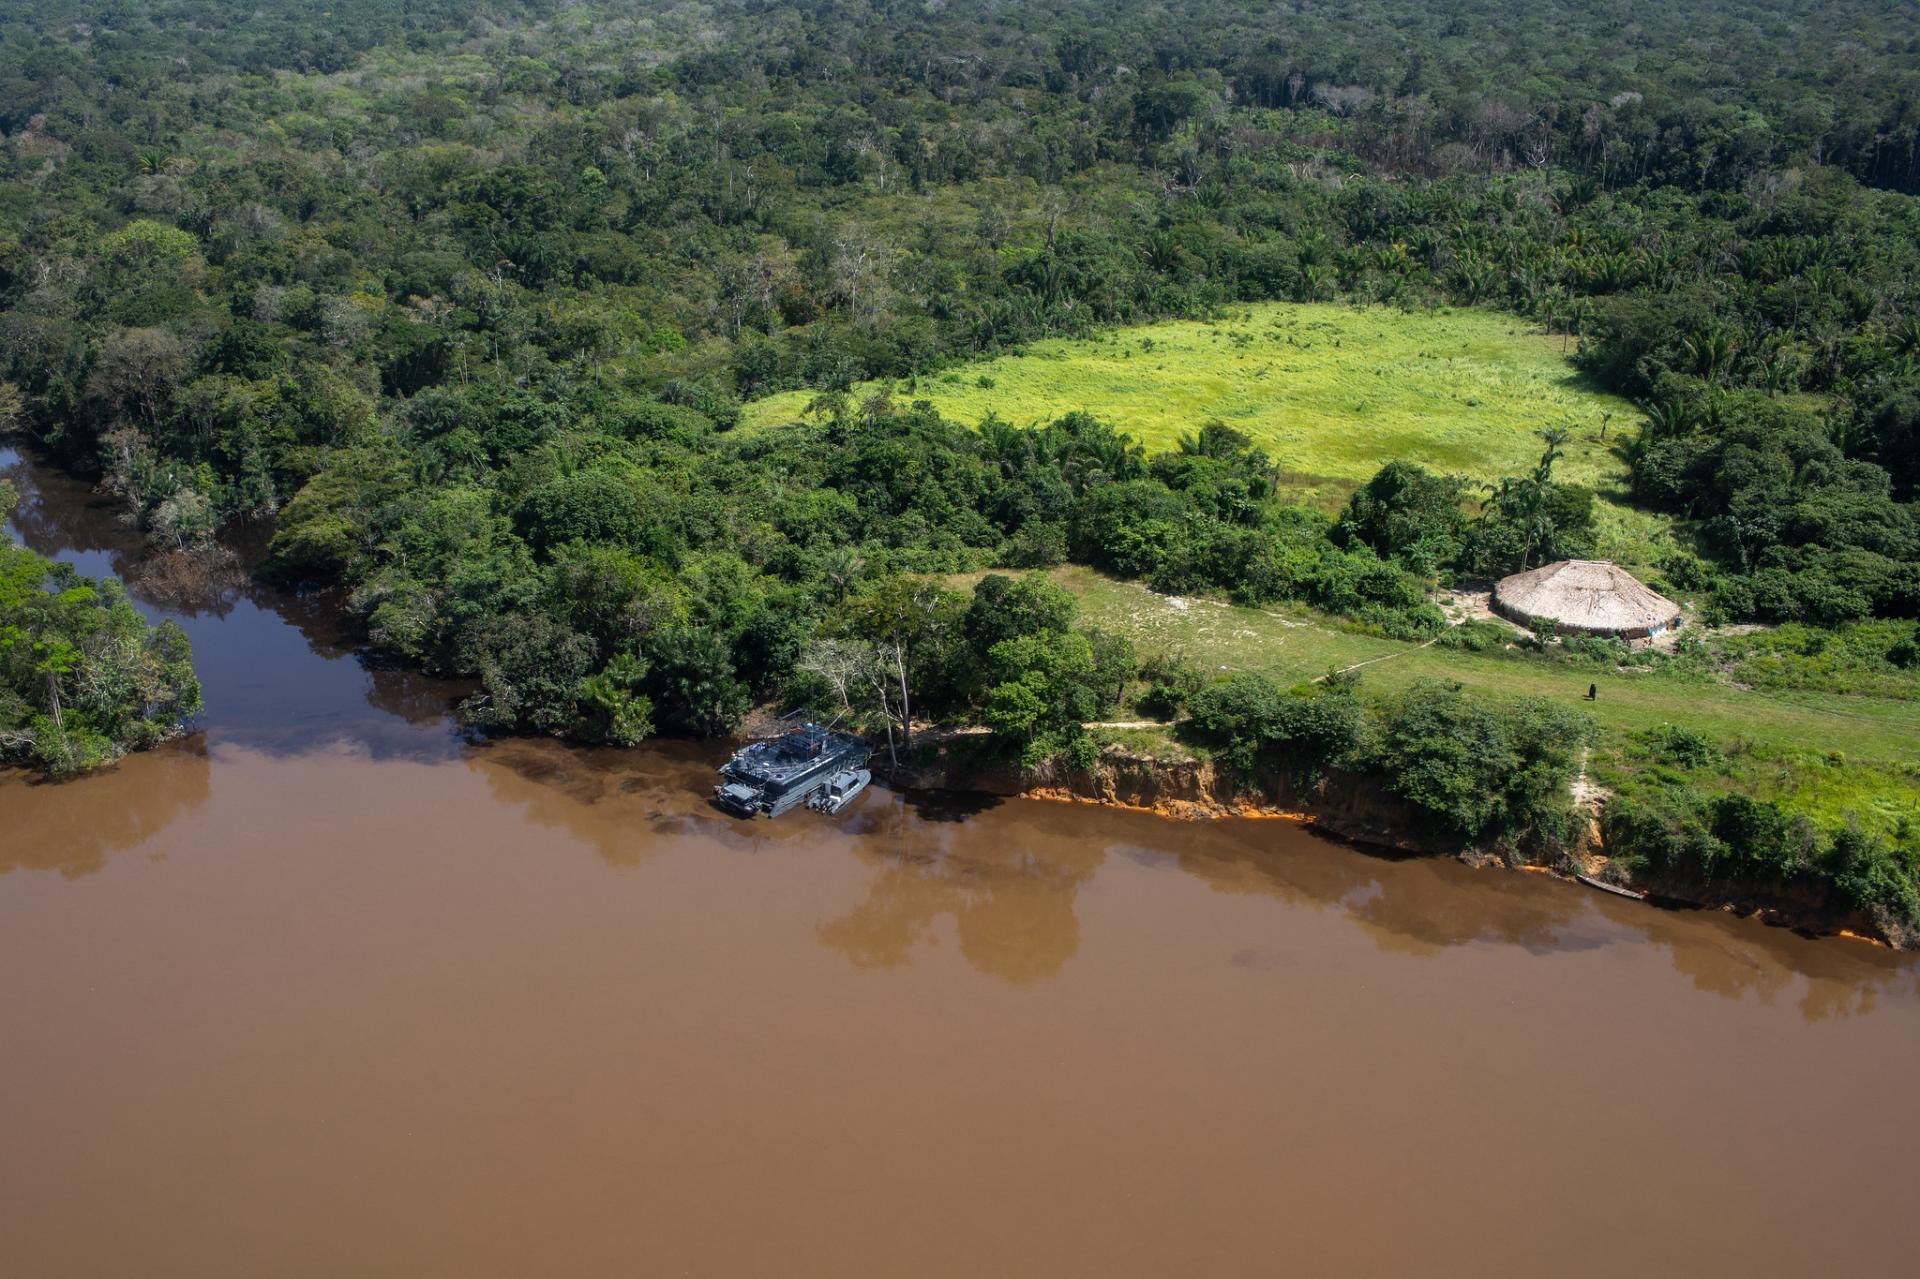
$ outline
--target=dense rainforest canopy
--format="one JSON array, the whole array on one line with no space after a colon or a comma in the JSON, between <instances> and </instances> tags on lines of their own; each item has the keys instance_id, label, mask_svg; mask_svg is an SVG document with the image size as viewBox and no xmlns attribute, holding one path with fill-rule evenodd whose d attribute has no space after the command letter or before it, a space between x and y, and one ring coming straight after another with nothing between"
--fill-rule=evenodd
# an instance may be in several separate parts
<instances>
[{"instance_id":1,"label":"dense rainforest canopy","mask_svg":"<svg viewBox=\"0 0 1920 1279\"><path fill-rule=\"evenodd\" d=\"M1302 601L1402 638L1438 632L1430 586L1454 573L1501 572L1590 547L1592 495L1555 479L1552 422L1539 467L1484 496L1408 465L1388 467L1341 512L1293 506L1272 463L1236 431L1200 421L1176 453L1147 458L1118 423L1071 414L1043 430L941 420L912 390L948 364L1043 338L1269 300L1501 307L1564 337L1583 370L1647 411L1622 437L1634 502L1673 517L1689 545L1660 568L1721 618L1832 624L1920 615L1920 12L1862 0L1611 0L1107 3L417 3L32 0L0 25L0 415L70 466L95 473L160 544L188 550L243 522L276 528L267 571L292 584L341 584L376 645L482 684L465 711L476 726L612 741L728 730L757 699L855 697L905 735L918 713L979 715L1031 758L1059 751L1138 674L1132 655L1041 610L1001 632L929 575L1077 560L1169 589ZM795 388L815 395L803 422L736 430L742 401Z\"/></svg>"}]
</instances>

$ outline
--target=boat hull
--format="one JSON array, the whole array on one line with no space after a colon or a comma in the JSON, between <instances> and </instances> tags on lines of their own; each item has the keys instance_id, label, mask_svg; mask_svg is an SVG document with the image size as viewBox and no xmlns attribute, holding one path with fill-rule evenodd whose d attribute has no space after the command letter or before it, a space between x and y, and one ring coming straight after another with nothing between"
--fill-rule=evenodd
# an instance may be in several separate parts
<instances>
[{"instance_id":1,"label":"boat hull","mask_svg":"<svg viewBox=\"0 0 1920 1279\"><path fill-rule=\"evenodd\" d=\"M872 746L862 738L809 724L778 737L753 744L738 751L720 768L721 782L714 790L715 803L725 811L746 819L763 814L774 818L812 800L835 776L862 767L872 755Z\"/></svg>"}]
</instances>

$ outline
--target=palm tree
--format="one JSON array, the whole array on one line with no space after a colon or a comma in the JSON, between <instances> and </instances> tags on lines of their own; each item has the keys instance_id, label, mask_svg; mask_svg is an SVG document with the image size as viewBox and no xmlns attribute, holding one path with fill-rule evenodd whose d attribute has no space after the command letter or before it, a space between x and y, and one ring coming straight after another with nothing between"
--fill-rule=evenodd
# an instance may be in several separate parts
<instances>
[{"instance_id":1,"label":"palm tree","mask_svg":"<svg viewBox=\"0 0 1920 1279\"><path fill-rule=\"evenodd\" d=\"M1920 314L1908 314L1893 326L1890 336L1894 350L1901 355L1912 356L1920 356Z\"/></svg>"},{"instance_id":2,"label":"palm tree","mask_svg":"<svg viewBox=\"0 0 1920 1279\"><path fill-rule=\"evenodd\" d=\"M1127 437L1116 432L1094 442L1090 452L1108 479L1118 482L1141 478L1145 473L1145 460L1144 449Z\"/></svg>"},{"instance_id":3,"label":"palm tree","mask_svg":"<svg viewBox=\"0 0 1920 1279\"><path fill-rule=\"evenodd\" d=\"M1004 420L990 410L977 426L985 454L996 461L1004 474L1011 474L1030 458L1034 449L1033 433Z\"/></svg>"},{"instance_id":4,"label":"palm tree","mask_svg":"<svg viewBox=\"0 0 1920 1279\"><path fill-rule=\"evenodd\" d=\"M1688 433L1694 424L1692 412L1678 401L1665 401L1652 404L1646 411L1648 432L1654 437L1676 437Z\"/></svg>"},{"instance_id":5,"label":"palm tree","mask_svg":"<svg viewBox=\"0 0 1920 1279\"><path fill-rule=\"evenodd\" d=\"M1177 238L1170 231L1156 230L1148 233L1142 247L1142 254L1149 268L1160 274L1173 275L1178 272L1186 256Z\"/></svg>"},{"instance_id":6,"label":"palm tree","mask_svg":"<svg viewBox=\"0 0 1920 1279\"><path fill-rule=\"evenodd\" d=\"M1718 381L1730 363L1739 342L1724 330L1714 329L1698 333L1684 340L1682 345L1693 365L1695 372L1709 381Z\"/></svg>"},{"instance_id":7,"label":"palm tree","mask_svg":"<svg viewBox=\"0 0 1920 1279\"><path fill-rule=\"evenodd\" d=\"M1550 427L1536 433L1545 442L1546 448L1536 466L1534 474L1537 481L1543 485L1550 483L1553 466L1563 455L1563 447L1571 439L1571 433L1566 427Z\"/></svg>"},{"instance_id":8,"label":"palm tree","mask_svg":"<svg viewBox=\"0 0 1920 1279\"><path fill-rule=\"evenodd\" d=\"M827 553L822 564L822 577L828 586L832 603L838 603L850 595L857 584L864 569L864 560L852 547L842 546L834 548Z\"/></svg>"}]
</instances>

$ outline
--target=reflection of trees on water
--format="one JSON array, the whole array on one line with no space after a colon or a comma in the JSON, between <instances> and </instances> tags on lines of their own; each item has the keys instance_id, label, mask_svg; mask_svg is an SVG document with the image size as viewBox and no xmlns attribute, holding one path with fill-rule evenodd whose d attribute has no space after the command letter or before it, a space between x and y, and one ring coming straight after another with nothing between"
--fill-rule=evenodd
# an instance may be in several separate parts
<instances>
[{"instance_id":1,"label":"reflection of trees on water","mask_svg":"<svg viewBox=\"0 0 1920 1279\"><path fill-rule=\"evenodd\" d=\"M1222 892L1259 894L1341 911L1360 925L1382 950L1419 956L1474 942L1506 943L1537 951L1561 951L1603 944L1580 927L1582 901L1576 894L1541 891L1552 886L1506 872L1474 872L1448 858L1383 856L1338 844L1287 824L1235 822L1209 829L1208 838L1183 841L1177 860L1182 869Z\"/></svg>"},{"instance_id":2,"label":"reflection of trees on water","mask_svg":"<svg viewBox=\"0 0 1920 1279\"><path fill-rule=\"evenodd\" d=\"M427 728L451 724L455 717L459 701L476 687L472 682L430 678L395 661L383 659L373 654L361 655L360 663L368 678L366 701L373 708L395 717L414 727Z\"/></svg>"},{"instance_id":3,"label":"reflection of trees on water","mask_svg":"<svg viewBox=\"0 0 1920 1279\"><path fill-rule=\"evenodd\" d=\"M1798 988L1797 1008L1808 1024L1874 1012L1882 995L1920 997L1920 964L1911 957L1849 939L1805 936L1714 911L1656 912L1653 922L1643 927L1645 940L1668 951L1674 969L1688 977L1695 989L1737 1001L1750 995L1769 1005Z\"/></svg>"},{"instance_id":4,"label":"reflection of trees on water","mask_svg":"<svg viewBox=\"0 0 1920 1279\"><path fill-rule=\"evenodd\" d=\"M975 969L1017 985L1055 975L1078 949L1080 935L1073 899L1105 858L1098 842L1023 823L955 821L951 805L925 811L876 785L849 814L831 823L803 810L775 820L741 821L706 804L722 749L710 743L654 743L637 750L582 750L547 741L510 739L473 748L465 762L482 775L495 799L589 846L611 866L635 867L672 838L693 836L742 851L771 852L825 843L842 844L875 872L863 900L845 914L818 927L819 940L861 968L892 968L908 964L916 947L931 940L939 919L952 918L961 953Z\"/></svg>"},{"instance_id":5,"label":"reflection of trees on water","mask_svg":"<svg viewBox=\"0 0 1920 1279\"><path fill-rule=\"evenodd\" d=\"M249 595L255 604L292 628L299 634L313 654L328 662L356 657L362 650L363 636L344 606L344 593L337 589L314 590L298 593L281 591L255 584Z\"/></svg>"},{"instance_id":6,"label":"reflection of trees on water","mask_svg":"<svg viewBox=\"0 0 1920 1279\"><path fill-rule=\"evenodd\" d=\"M144 545L144 539L118 518L119 506L93 490L89 484L33 460L14 448L0 448L0 475L10 483L20 498L9 521L13 534L30 549L53 558L70 558L77 554L109 555L113 573L118 574L122 565Z\"/></svg>"},{"instance_id":7,"label":"reflection of trees on water","mask_svg":"<svg viewBox=\"0 0 1920 1279\"><path fill-rule=\"evenodd\" d=\"M635 750L585 750L538 739L505 739L468 749L464 762L482 775L496 800L521 810L538 823L590 845L610 866L639 866L665 836L701 831L723 837L751 838L744 833L801 835L800 825L758 824L743 828L715 811L698 808L696 798L710 791L716 759L711 747L681 743L654 743Z\"/></svg>"},{"instance_id":8,"label":"reflection of trees on water","mask_svg":"<svg viewBox=\"0 0 1920 1279\"><path fill-rule=\"evenodd\" d=\"M114 568L126 585L129 596L158 610L180 618L227 617L246 594L249 586L245 572L227 548L217 545L193 550L148 551L127 562L116 560Z\"/></svg>"},{"instance_id":9,"label":"reflection of trees on water","mask_svg":"<svg viewBox=\"0 0 1920 1279\"><path fill-rule=\"evenodd\" d=\"M1838 938L1809 938L1712 911L1671 911L1600 895L1545 877L1496 870L1473 871L1449 859L1384 857L1318 840L1294 829L1270 832L1262 825L1236 824L1217 829L1217 838L1197 840L1176 856L1181 867L1220 891L1263 894L1340 910L1358 923L1383 950L1418 955L1476 942L1516 945L1534 953L1562 953L1620 944L1658 946L1667 952L1673 967L1701 991L1737 1001L1750 995L1768 1003L1797 988L1799 1010L1808 1022L1872 1011L1882 994L1920 995L1920 965L1911 958Z\"/></svg>"},{"instance_id":10,"label":"reflection of trees on water","mask_svg":"<svg viewBox=\"0 0 1920 1279\"><path fill-rule=\"evenodd\" d=\"M1265 897L1344 915L1384 952L1423 957L1470 944L1513 946L1538 955L1653 943L1700 991L1735 1000L1753 995L1767 1002L1797 990L1799 1011L1809 1021L1872 1011L1883 995L1920 996L1920 962L1834 937L1811 939L1711 911L1676 912L1602 896L1544 876L1497 870L1474 871L1448 858L1383 856L1328 840L1286 823L1237 821L1181 826L1123 813L1015 804L957 823L897 802L868 808L853 852L875 872L862 902L818 928L820 940L860 967L882 969L909 965L918 946L936 943L939 922L950 916L963 954L977 970L1020 985L1056 975L1079 948L1076 896L1115 851L1151 867L1172 863L1217 892Z\"/></svg>"},{"instance_id":11,"label":"reflection of trees on water","mask_svg":"<svg viewBox=\"0 0 1920 1279\"><path fill-rule=\"evenodd\" d=\"M861 967L886 968L908 964L916 947L931 940L941 917L952 916L962 952L977 969L1013 982L1031 982L1058 972L1080 944L1074 898L1100 868L1108 850L1129 851L1149 865L1162 861L1167 848L1179 868L1221 892L1258 895L1347 914L1384 950L1421 955L1476 941L1503 942L1540 950L1602 944L1579 936L1580 898L1545 892L1513 875L1475 875L1456 863L1430 858L1384 859L1326 841L1288 824L1239 822L1180 826L1130 814L1075 808L1008 806L973 824L934 824L907 807L895 806L854 849L876 872L865 899L845 915L820 926L820 939Z\"/></svg>"},{"instance_id":12,"label":"reflection of trees on water","mask_svg":"<svg viewBox=\"0 0 1920 1279\"><path fill-rule=\"evenodd\" d=\"M864 899L843 915L818 926L819 940L861 968L895 968L910 963L915 948L932 940L938 920L951 916L961 953L976 970L1018 986L1055 976L1079 949L1080 933L1074 906L1078 890L1095 875L1106 855L1099 839L1062 837L1058 830L1012 821L1000 813L988 827L925 820L908 804L896 802L876 812L854 847L855 854L876 870Z\"/></svg>"},{"instance_id":13,"label":"reflection of trees on water","mask_svg":"<svg viewBox=\"0 0 1920 1279\"><path fill-rule=\"evenodd\" d=\"M98 774L61 783L38 782L17 774L0 776L0 812L4 812L4 838L0 838L0 876L13 871L54 871L72 880L103 870L110 855L150 841L185 814L203 805L211 795L210 766L203 739L197 737L134 755Z\"/></svg>"}]
</instances>

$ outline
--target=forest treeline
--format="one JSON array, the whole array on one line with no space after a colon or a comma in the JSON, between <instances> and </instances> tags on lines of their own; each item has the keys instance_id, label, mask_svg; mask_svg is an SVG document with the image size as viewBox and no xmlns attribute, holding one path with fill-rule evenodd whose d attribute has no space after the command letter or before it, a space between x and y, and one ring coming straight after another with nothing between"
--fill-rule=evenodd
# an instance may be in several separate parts
<instances>
[{"instance_id":1,"label":"forest treeline","mask_svg":"<svg viewBox=\"0 0 1920 1279\"><path fill-rule=\"evenodd\" d=\"M907 100L877 113L883 127L911 123L925 159L901 155L905 175L964 177L993 165L988 136L1009 131L984 105L1007 103L1055 126L1026 144L1030 155L1069 164L1134 143L1170 140L1186 119L1219 105L1314 112L1306 127L1372 166L1424 175L1519 166L1587 170L1603 181L1736 188L1758 170L1808 163L1837 165L1866 184L1911 192L1920 182L1920 48L1910 7L1868 0L1695 0L1663 7L1618 0L1481 0L1477 3L1304 0L1069 0L1047 5L738 1L652 5L503 1L480 10L449 0L333 0L318 22L310 5L278 0L240 7L223 0L37 0L11 12L2 125L10 133L36 115L96 105L171 127L144 99L192 83L209 110L232 101L209 76L338 76L358 71L370 53L491 55L498 93L539 93L575 109L673 88L728 84L736 110L769 93L843 85L845 117L822 146L853 142L881 96ZM431 77L381 87L416 110L424 132L443 133L463 115L461 92Z\"/></svg>"},{"instance_id":2,"label":"forest treeline","mask_svg":"<svg viewBox=\"0 0 1920 1279\"><path fill-rule=\"evenodd\" d=\"M1551 422L1539 468L1483 495L1407 466L1389 466L1340 513L1300 509L1245 437L1201 421L1177 452L1147 458L1117 424L1072 415L1040 431L939 420L913 388L944 365L1055 335L1266 300L1501 307L1562 336L1581 369L1646 409L1621 435L1635 501L1674 516L1691 546L1660 570L1719 617L1832 625L1920 614L1920 151L1920 16L1885 3L1285 3L559 5L336 2L322 23L305 4L39 2L18 6L0 32L0 420L103 484L160 545L190 552L237 523L277 527L267 570L289 583L341 585L376 645L481 683L465 714L478 726L624 743L654 732L720 733L760 699L859 697L889 732L937 710L986 718L1023 757L1085 749L1073 726L1145 673L1110 638L1049 626L984 642L934 575L1079 560L1168 589L1303 601L1399 637L1434 634L1433 581L1582 551L1592 495L1554 480ZM760 432L735 429L744 399L802 387L817 393L805 421Z\"/></svg>"},{"instance_id":3,"label":"forest treeline","mask_svg":"<svg viewBox=\"0 0 1920 1279\"><path fill-rule=\"evenodd\" d=\"M318 32L299 6L62 5L35 6L0 34L0 80L9 85L0 209L0 352L9 412L73 466L99 470L161 538L184 544L232 521L269 517L346 452L378 438L419 453L435 483L451 448L473 475L600 428L582 401L681 408L725 429L739 400L770 391L902 379L1043 336L1269 298L1505 306L1577 341L1583 366L1651 411L1629 450L1637 499L1697 524L1706 563L1675 568L1728 616L1829 621L1915 612L1913 488L1920 475L1920 220L1911 186L1915 17L1883 5L1719 5L1700 1L1649 14L1611 5L1054 7L785 5L521 7L469 18L446 6L343 5ZM487 414L517 393L557 407L531 425Z\"/></svg>"}]
</instances>

